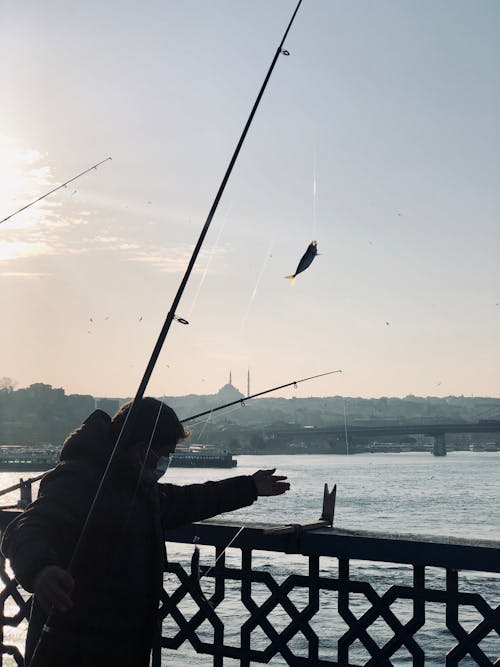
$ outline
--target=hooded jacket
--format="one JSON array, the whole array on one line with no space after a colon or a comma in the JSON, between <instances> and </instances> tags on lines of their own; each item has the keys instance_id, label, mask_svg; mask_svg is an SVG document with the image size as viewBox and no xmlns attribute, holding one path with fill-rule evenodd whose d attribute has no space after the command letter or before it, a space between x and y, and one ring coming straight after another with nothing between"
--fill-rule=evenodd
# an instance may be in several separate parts
<instances>
[{"instance_id":1,"label":"hooded jacket","mask_svg":"<svg viewBox=\"0 0 500 667\"><path fill-rule=\"evenodd\" d=\"M75 586L72 596L73 608L65 614L56 614L53 624L57 635L65 638L57 658L63 664L99 641L111 651L107 658L99 653L100 664L136 667L147 666L163 582L165 555L164 531L252 504L257 497L254 480L249 476L239 476L216 482L179 486L146 481L140 473L139 443L134 443L114 457L75 560L70 564ZM32 593L36 575L47 565L68 567L115 442L114 426L107 414L97 409L63 444L59 464L42 479L37 499L6 528L1 547L22 587ZM35 597L27 636L26 659L28 663L46 619ZM93 663L82 661L81 665Z\"/></svg>"}]
</instances>

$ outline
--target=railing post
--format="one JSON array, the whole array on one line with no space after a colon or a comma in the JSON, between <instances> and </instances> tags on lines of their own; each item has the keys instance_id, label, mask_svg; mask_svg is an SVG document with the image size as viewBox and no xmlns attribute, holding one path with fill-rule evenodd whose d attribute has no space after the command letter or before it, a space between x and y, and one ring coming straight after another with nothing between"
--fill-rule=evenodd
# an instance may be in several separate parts
<instances>
[{"instance_id":1,"label":"railing post","mask_svg":"<svg viewBox=\"0 0 500 667\"><path fill-rule=\"evenodd\" d=\"M24 481L21 477L20 482L20 499L16 505L21 509L25 509L28 505L32 503L32 484L30 479Z\"/></svg>"}]
</instances>

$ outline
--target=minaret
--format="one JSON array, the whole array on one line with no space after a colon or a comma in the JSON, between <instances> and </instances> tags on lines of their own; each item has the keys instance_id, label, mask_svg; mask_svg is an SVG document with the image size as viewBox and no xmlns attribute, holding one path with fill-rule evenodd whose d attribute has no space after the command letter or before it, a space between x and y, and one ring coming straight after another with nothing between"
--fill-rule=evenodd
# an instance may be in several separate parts
<instances>
[{"instance_id":1,"label":"minaret","mask_svg":"<svg viewBox=\"0 0 500 667\"><path fill-rule=\"evenodd\" d=\"M232 373L230 368L229 375L229 384L232 385Z\"/></svg>"},{"instance_id":2,"label":"minaret","mask_svg":"<svg viewBox=\"0 0 500 667\"><path fill-rule=\"evenodd\" d=\"M250 371L248 368L247 375L247 397L250 396Z\"/></svg>"}]
</instances>

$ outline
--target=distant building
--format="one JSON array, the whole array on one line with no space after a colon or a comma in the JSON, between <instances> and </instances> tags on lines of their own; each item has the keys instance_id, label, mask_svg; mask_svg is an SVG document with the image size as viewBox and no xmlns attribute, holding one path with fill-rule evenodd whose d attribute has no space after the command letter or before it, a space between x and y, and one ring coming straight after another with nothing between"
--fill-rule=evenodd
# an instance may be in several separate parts
<instances>
[{"instance_id":1,"label":"distant building","mask_svg":"<svg viewBox=\"0 0 500 667\"><path fill-rule=\"evenodd\" d=\"M243 399L244 395L232 384L232 375L230 370L229 375L229 382L219 389L216 395L217 400L224 403Z\"/></svg>"}]
</instances>

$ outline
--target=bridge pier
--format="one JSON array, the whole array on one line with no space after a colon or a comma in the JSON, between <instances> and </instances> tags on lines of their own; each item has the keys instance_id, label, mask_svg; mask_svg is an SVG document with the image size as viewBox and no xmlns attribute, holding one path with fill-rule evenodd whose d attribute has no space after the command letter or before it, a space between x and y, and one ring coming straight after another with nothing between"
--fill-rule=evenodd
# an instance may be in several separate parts
<instances>
[{"instance_id":1,"label":"bridge pier","mask_svg":"<svg viewBox=\"0 0 500 667\"><path fill-rule=\"evenodd\" d=\"M433 454L435 456L446 456L447 452L446 448L445 433L438 433L434 435Z\"/></svg>"}]
</instances>

